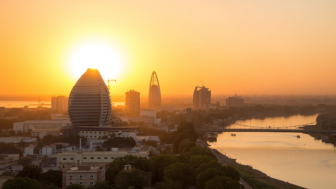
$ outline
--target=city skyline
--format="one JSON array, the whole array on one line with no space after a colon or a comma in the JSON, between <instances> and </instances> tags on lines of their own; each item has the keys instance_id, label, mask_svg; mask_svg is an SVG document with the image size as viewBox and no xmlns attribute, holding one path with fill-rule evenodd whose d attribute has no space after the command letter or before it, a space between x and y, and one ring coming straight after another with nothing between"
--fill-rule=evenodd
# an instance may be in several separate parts
<instances>
[{"instance_id":1,"label":"city skyline","mask_svg":"<svg viewBox=\"0 0 336 189\"><path fill-rule=\"evenodd\" d=\"M75 55L80 55L97 46L112 50L112 56L104 57L118 63L109 66L103 71L110 75L103 75L105 81L108 77L119 81L111 85L111 94L122 95L129 89L136 89L146 97L148 89L148 74L154 70L160 73L160 81L163 87L161 95L187 95L192 94L193 87L202 83L212 89L213 94L230 94L236 91L240 94L317 95L336 95L336 89L333 85L336 77L333 72L336 68L334 52L336 41L334 37L336 17L334 1L317 2L313 1L293 1L289 2L277 1L264 1L254 2L246 0L238 2L205 2L199 1L182 3L178 1L138 2L129 3L121 1L82 2L78 1L65 2L37 1L0 1L0 23L2 27L0 34L0 60L2 67L0 75L2 82L1 95L47 95L62 94L67 95L79 75L74 72L73 65L86 69L90 66L82 65L77 61L85 61ZM14 74L5 70L16 70ZM24 77L25 84L21 85Z\"/></svg>"}]
</instances>

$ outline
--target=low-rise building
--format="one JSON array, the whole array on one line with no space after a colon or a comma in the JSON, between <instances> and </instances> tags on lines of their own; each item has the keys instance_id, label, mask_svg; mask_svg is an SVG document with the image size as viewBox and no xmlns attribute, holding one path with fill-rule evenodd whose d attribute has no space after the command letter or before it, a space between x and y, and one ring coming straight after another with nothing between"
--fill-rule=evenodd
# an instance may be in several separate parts
<instances>
[{"instance_id":1,"label":"low-rise building","mask_svg":"<svg viewBox=\"0 0 336 189\"><path fill-rule=\"evenodd\" d=\"M42 148L39 152L40 155L44 156L48 156L59 153L65 151L70 151L75 150L71 147L69 147L69 143L64 143L58 142L60 143L55 143L42 147Z\"/></svg>"},{"instance_id":2,"label":"low-rise building","mask_svg":"<svg viewBox=\"0 0 336 189\"><path fill-rule=\"evenodd\" d=\"M112 162L115 158L119 157L123 157L127 155L131 155L139 157L148 158L149 152L149 146L137 146L137 147L125 149L126 148L113 148L113 151L90 151L70 152L66 152L64 151L60 153L57 153L57 167L61 169L65 168L85 164L83 165L88 165L107 164Z\"/></svg>"},{"instance_id":3,"label":"low-rise building","mask_svg":"<svg viewBox=\"0 0 336 189\"><path fill-rule=\"evenodd\" d=\"M0 154L0 160L10 161L14 161L19 160L19 154Z\"/></svg>"},{"instance_id":4,"label":"low-rise building","mask_svg":"<svg viewBox=\"0 0 336 189\"><path fill-rule=\"evenodd\" d=\"M95 185L98 182L105 181L105 170L106 170L104 165L99 166L83 165L79 165L77 166L72 167L65 169L63 169L62 174L63 179L62 180L62 189L64 189L68 186L72 184L79 184L84 186L85 188L91 186Z\"/></svg>"},{"instance_id":5,"label":"low-rise building","mask_svg":"<svg viewBox=\"0 0 336 189\"><path fill-rule=\"evenodd\" d=\"M63 119L59 119L43 120L29 120L22 122L17 122L13 123L13 131L14 129L15 133L22 132L28 132L28 130L32 130L36 128L37 127L42 127L40 126L47 127L56 128L61 129L63 127L72 125L68 117Z\"/></svg>"},{"instance_id":6,"label":"low-rise building","mask_svg":"<svg viewBox=\"0 0 336 189\"><path fill-rule=\"evenodd\" d=\"M22 141L28 143L36 142L36 138L28 137L0 137L0 142L7 143L14 143L16 144L21 142Z\"/></svg>"},{"instance_id":7,"label":"low-rise building","mask_svg":"<svg viewBox=\"0 0 336 189\"><path fill-rule=\"evenodd\" d=\"M39 126L34 129L32 129L31 136L35 137L39 136L42 139L44 136L49 135L56 136L60 136L61 134L60 130L59 128L54 126L52 127Z\"/></svg>"},{"instance_id":8,"label":"low-rise building","mask_svg":"<svg viewBox=\"0 0 336 189\"><path fill-rule=\"evenodd\" d=\"M34 155L34 153L35 145L28 145L30 146L25 147L24 151L25 155Z\"/></svg>"}]
</instances>

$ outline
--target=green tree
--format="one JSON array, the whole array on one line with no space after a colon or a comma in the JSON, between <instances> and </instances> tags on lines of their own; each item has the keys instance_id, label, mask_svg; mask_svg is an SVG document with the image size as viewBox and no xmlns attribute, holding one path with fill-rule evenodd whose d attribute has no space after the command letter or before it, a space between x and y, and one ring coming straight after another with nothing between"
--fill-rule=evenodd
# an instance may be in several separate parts
<instances>
[{"instance_id":1,"label":"green tree","mask_svg":"<svg viewBox=\"0 0 336 189\"><path fill-rule=\"evenodd\" d=\"M97 146L95 150L96 151L105 151L99 146Z\"/></svg>"},{"instance_id":2,"label":"green tree","mask_svg":"<svg viewBox=\"0 0 336 189\"><path fill-rule=\"evenodd\" d=\"M69 185L65 188L68 189L84 189L86 188L82 185L78 184L73 184Z\"/></svg>"},{"instance_id":3,"label":"green tree","mask_svg":"<svg viewBox=\"0 0 336 189\"><path fill-rule=\"evenodd\" d=\"M195 155L191 156L189 160L192 166L196 169L202 164L205 163L209 162L213 160L214 160L213 157L206 155Z\"/></svg>"},{"instance_id":4,"label":"green tree","mask_svg":"<svg viewBox=\"0 0 336 189\"><path fill-rule=\"evenodd\" d=\"M23 168L23 170L19 171L17 175L15 176L18 177L28 177L32 179L35 179L39 181L41 180L42 170L41 168L35 165L28 165Z\"/></svg>"},{"instance_id":5,"label":"green tree","mask_svg":"<svg viewBox=\"0 0 336 189\"><path fill-rule=\"evenodd\" d=\"M194 174L192 166L188 164L184 164L180 162L176 162L176 163L170 165L164 168L164 177L175 181L179 181L184 187L186 187L194 184Z\"/></svg>"},{"instance_id":6,"label":"green tree","mask_svg":"<svg viewBox=\"0 0 336 189\"><path fill-rule=\"evenodd\" d=\"M240 174L235 168L228 166L222 166L221 168L221 172L222 170L225 174L225 176L229 177L234 180L239 181L240 179Z\"/></svg>"},{"instance_id":7,"label":"green tree","mask_svg":"<svg viewBox=\"0 0 336 189\"><path fill-rule=\"evenodd\" d=\"M3 183L2 189L36 189L42 189L42 187L38 181L37 180L26 177L18 177L16 178L7 180L4 184Z\"/></svg>"},{"instance_id":8,"label":"green tree","mask_svg":"<svg viewBox=\"0 0 336 189\"><path fill-rule=\"evenodd\" d=\"M203 163L197 168L196 172L197 176L199 173L204 172L206 169L211 168L221 168L222 166L218 161L212 160L211 161Z\"/></svg>"},{"instance_id":9,"label":"green tree","mask_svg":"<svg viewBox=\"0 0 336 189\"><path fill-rule=\"evenodd\" d=\"M115 186L116 184L117 188L124 189L128 189L129 187L133 187L139 189L146 188L144 187L150 186L151 174L143 171L136 169L129 172L130 171L120 171L116 177L115 180Z\"/></svg>"},{"instance_id":10,"label":"green tree","mask_svg":"<svg viewBox=\"0 0 336 189\"><path fill-rule=\"evenodd\" d=\"M223 176L223 172L222 172L218 169L214 168L210 168L205 171L199 174L198 175L196 181L197 186L199 189L203 189L205 186L206 181L210 180L216 177L217 176Z\"/></svg>"},{"instance_id":11,"label":"green tree","mask_svg":"<svg viewBox=\"0 0 336 189\"><path fill-rule=\"evenodd\" d=\"M110 187L109 182L105 181L101 181L103 182L98 182L91 188L96 189L111 189L111 185Z\"/></svg>"},{"instance_id":12,"label":"green tree","mask_svg":"<svg viewBox=\"0 0 336 189\"><path fill-rule=\"evenodd\" d=\"M118 158L115 158L114 161L107 165L106 172L106 179L111 185L115 183L115 178L120 171L124 169L124 165L128 165L128 164L132 165L132 167L146 172L149 171L149 163L150 161L146 158L145 158L129 155L126 156Z\"/></svg>"},{"instance_id":13,"label":"green tree","mask_svg":"<svg viewBox=\"0 0 336 189\"><path fill-rule=\"evenodd\" d=\"M217 176L212 179L207 181L206 180L205 187L203 188L208 189L239 189L240 187L240 183L237 181L235 181L228 177L222 176Z\"/></svg>"},{"instance_id":14,"label":"green tree","mask_svg":"<svg viewBox=\"0 0 336 189\"><path fill-rule=\"evenodd\" d=\"M21 164L22 166L26 166L31 164L32 163L32 159L29 157L24 157L18 160L18 164Z\"/></svg>"},{"instance_id":15,"label":"green tree","mask_svg":"<svg viewBox=\"0 0 336 189\"><path fill-rule=\"evenodd\" d=\"M152 178L152 183L163 182L164 180L164 170L166 166L168 166L173 163L178 162L178 160L174 155L166 154L164 155L159 155L151 157L150 160L149 167L153 177Z\"/></svg>"},{"instance_id":16,"label":"green tree","mask_svg":"<svg viewBox=\"0 0 336 189\"><path fill-rule=\"evenodd\" d=\"M42 172L41 179L41 180L49 185L54 185L60 188L62 188L62 171L58 170L48 170L47 172L43 173Z\"/></svg>"}]
</instances>

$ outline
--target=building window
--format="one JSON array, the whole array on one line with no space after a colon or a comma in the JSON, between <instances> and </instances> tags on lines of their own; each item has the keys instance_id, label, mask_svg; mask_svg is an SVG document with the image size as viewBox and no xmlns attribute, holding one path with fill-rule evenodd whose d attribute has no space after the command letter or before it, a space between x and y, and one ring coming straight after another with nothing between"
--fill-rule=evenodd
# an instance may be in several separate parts
<instances>
[{"instance_id":1,"label":"building window","mask_svg":"<svg viewBox=\"0 0 336 189\"><path fill-rule=\"evenodd\" d=\"M83 175L79 175L79 179L83 179Z\"/></svg>"},{"instance_id":2,"label":"building window","mask_svg":"<svg viewBox=\"0 0 336 189\"><path fill-rule=\"evenodd\" d=\"M74 177L71 175L70 174L69 179L72 179Z\"/></svg>"},{"instance_id":3,"label":"building window","mask_svg":"<svg viewBox=\"0 0 336 189\"><path fill-rule=\"evenodd\" d=\"M104 159L108 159L108 157L104 157Z\"/></svg>"},{"instance_id":4,"label":"building window","mask_svg":"<svg viewBox=\"0 0 336 189\"><path fill-rule=\"evenodd\" d=\"M114 159L114 157L111 157L111 159Z\"/></svg>"},{"instance_id":5,"label":"building window","mask_svg":"<svg viewBox=\"0 0 336 189\"><path fill-rule=\"evenodd\" d=\"M79 182L80 185L83 185L83 182Z\"/></svg>"},{"instance_id":6,"label":"building window","mask_svg":"<svg viewBox=\"0 0 336 189\"><path fill-rule=\"evenodd\" d=\"M74 160L74 158L70 158L70 160Z\"/></svg>"},{"instance_id":7,"label":"building window","mask_svg":"<svg viewBox=\"0 0 336 189\"><path fill-rule=\"evenodd\" d=\"M102 159L99 157L97 157L97 159Z\"/></svg>"},{"instance_id":8,"label":"building window","mask_svg":"<svg viewBox=\"0 0 336 189\"><path fill-rule=\"evenodd\" d=\"M94 177L94 175L90 175L90 179L93 179Z\"/></svg>"},{"instance_id":9,"label":"building window","mask_svg":"<svg viewBox=\"0 0 336 189\"><path fill-rule=\"evenodd\" d=\"M83 157L83 159L87 159L87 157Z\"/></svg>"},{"instance_id":10,"label":"building window","mask_svg":"<svg viewBox=\"0 0 336 189\"><path fill-rule=\"evenodd\" d=\"M63 158L63 160L66 160L66 158Z\"/></svg>"},{"instance_id":11,"label":"building window","mask_svg":"<svg viewBox=\"0 0 336 189\"><path fill-rule=\"evenodd\" d=\"M74 182L69 182L70 185L74 184L72 183Z\"/></svg>"},{"instance_id":12,"label":"building window","mask_svg":"<svg viewBox=\"0 0 336 189\"><path fill-rule=\"evenodd\" d=\"M94 185L94 182L90 182L90 185Z\"/></svg>"},{"instance_id":13,"label":"building window","mask_svg":"<svg viewBox=\"0 0 336 189\"><path fill-rule=\"evenodd\" d=\"M89 158L92 159L94 159L94 157Z\"/></svg>"}]
</instances>

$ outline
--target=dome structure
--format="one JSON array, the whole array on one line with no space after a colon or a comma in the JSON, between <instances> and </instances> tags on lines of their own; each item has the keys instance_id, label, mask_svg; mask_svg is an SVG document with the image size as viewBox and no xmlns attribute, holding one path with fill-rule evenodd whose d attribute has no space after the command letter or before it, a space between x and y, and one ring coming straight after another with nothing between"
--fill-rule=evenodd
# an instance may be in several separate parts
<instances>
[{"instance_id":1,"label":"dome structure","mask_svg":"<svg viewBox=\"0 0 336 189\"><path fill-rule=\"evenodd\" d=\"M160 87L157 75L155 71L154 70L151 76L150 84L149 89L148 104L150 107L154 107L161 106L161 94Z\"/></svg>"},{"instance_id":2,"label":"dome structure","mask_svg":"<svg viewBox=\"0 0 336 189\"><path fill-rule=\"evenodd\" d=\"M68 109L70 120L73 127L80 126L106 126L110 124L111 114L111 103L110 94L108 89L98 70L89 68L79 79L74 86L71 91L69 96Z\"/></svg>"}]
</instances>

